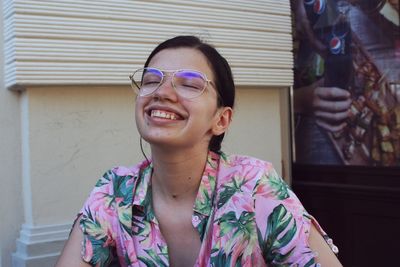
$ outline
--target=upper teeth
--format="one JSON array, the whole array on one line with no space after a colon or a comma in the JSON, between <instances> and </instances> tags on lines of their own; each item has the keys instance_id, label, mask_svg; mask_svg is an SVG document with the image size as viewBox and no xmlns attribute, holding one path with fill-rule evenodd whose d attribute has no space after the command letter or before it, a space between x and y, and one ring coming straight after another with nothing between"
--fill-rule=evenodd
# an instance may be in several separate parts
<instances>
[{"instance_id":1,"label":"upper teeth","mask_svg":"<svg viewBox=\"0 0 400 267\"><path fill-rule=\"evenodd\" d=\"M175 114L166 112L164 111L156 110L152 110L151 113L151 117L157 117L169 119L174 120L178 119L177 118Z\"/></svg>"}]
</instances>

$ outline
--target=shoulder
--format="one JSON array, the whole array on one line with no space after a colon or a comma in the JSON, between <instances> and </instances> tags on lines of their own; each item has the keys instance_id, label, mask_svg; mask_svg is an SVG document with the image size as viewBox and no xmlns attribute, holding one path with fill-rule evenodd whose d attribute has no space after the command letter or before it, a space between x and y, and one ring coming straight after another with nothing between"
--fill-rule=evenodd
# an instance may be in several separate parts
<instances>
[{"instance_id":1,"label":"shoulder","mask_svg":"<svg viewBox=\"0 0 400 267\"><path fill-rule=\"evenodd\" d=\"M149 163L145 161L144 161L130 167L122 166L116 166L110 169L108 172L109 173L114 177L118 179L121 179L126 177L129 178L129 177L133 178L137 178L140 174L140 172L149 166Z\"/></svg>"},{"instance_id":2,"label":"shoulder","mask_svg":"<svg viewBox=\"0 0 400 267\"><path fill-rule=\"evenodd\" d=\"M273 166L270 162L259 159L251 156L234 154L226 154L222 152L221 153L220 155L222 163L226 165L231 167L240 166L249 166L257 168L262 168L262 169L266 168L270 168Z\"/></svg>"},{"instance_id":3,"label":"shoulder","mask_svg":"<svg viewBox=\"0 0 400 267\"><path fill-rule=\"evenodd\" d=\"M236 154L228 155L221 152L221 157L219 169L219 177L222 183L226 180L230 180L233 176L237 178L240 177L248 182L252 181L255 185L266 179L279 177L276 172L272 164L272 163L254 157L243 155L234 155Z\"/></svg>"},{"instance_id":4,"label":"shoulder","mask_svg":"<svg viewBox=\"0 0 400 267\"><path fill-rule=\"evenodd\" d=\"M140 173L148 164L144 162L142 162L130 167L122 166L116 166L111 168L104 173L97 182L95 186L96 187L100 187L104 185L105 184L111 184L114 186L118 186L124 181L132 183L137 180L140 175Z\"/></svg>"},{"instance_id":5,"label":"shoulder","mask_svg":"<svg viewBox=\"0 0 400 267\"><path fill-rule=\"evenodd\" d=\"M136 185L139 180L141 172L149 164L142 162L138 164L131 167L120 166L114 167L106 171L97 181L95 185L85 203L85 207L92 206L95 202L97 207L100 202L104 202L104 206L108 206L116 201L130 202L132 199L133 192Z\"/></svg>"},{"instance_id":6,"label":"shoulder","mask_svg":"<svg viewBox=\"0 0 400 267\"><path fill-rule=\"evenodd\" d=\"M233 209L241 211L245 210L253 212L256 228L257 239L264 258L267 263L278 266L285 265L312 266L315 255L308 245L308 238L310 230L310 226L313 219L304 208L302 204L286 182L277 173L270 162L264 161L253 157L238 155L222 155L222 161L223 171L230 179L225 179L222 186L221 199L227 199L225 191L233 193L233 188L240 188L236 194L240 194L240 203L248 204L252 203L253 207L249 208L249 205L242 205L244 208L240 210L237 205ZM234 199L235 194L230 198Z\"/></svg>"},{"instance_id":7,"label":"shoulder","mask_svg":"<svg viewBox=\"0 0 400 267\"><path fill-rule=\"evenodd\" d=\"M100 178L91 192L80 212L81 218L79 223L83 233L84 241L82 244L82 255L84 260L91 263L94 267L99 262L108 262L112 257L111 247L115 247L117 239L122 236L126 236L130 234L130 228L131 212L133 191L143 166L143 162L131 167L120 166L112 168L105 172Z\"/></svg>"},{"instance_id":8,"label":"shoulder","mask_svg":"<svg viewBox=\"0 0 400 267\"><path fill-rule=\"evenodd\" d=\"M95 222L106 222L112 220L107 216L116 216L117 206L119 210L123 206L129 207L131 205L133 197L134 189L140 176L140 172L143 166L143 162L131 167L125 167L121 166L110 169L104 173L96 183L95 187L93 188L85 202L80 212L86 221Z\"/></svg>"},{"instance_id":9,"label":"shoulder","mask_svg":"<svg viewBox=\"0 0 400 267\"><path fill-rule=\"evenodd\" d=\"M287 184L283 180L277 173L270 162L253 157L241 155L227 155L221 152L221 156L218 173L218 183L220 190L221 197L226 194L240 196L242 200L250 204L255 205L256 210L260 208L265 210L273 208L272 205L277 205L289 197L290 191Z\"/></svg>"},{"instance_id":10,"label":"shoulder","mask_svg":"<svg viewBox=\"0 0 400 267\"><path fill-rule=\"evenodd\" d=\"M267 218L274 213L287 212L300 219L308 215L301 203L289 186L276 171L270 162L248 156L238 155L229 155L221 154L222 164L220 164L222 168L222 184L227 183L231 180L241 181L240 185L243 185L240 190L243 192L251 193L255 206L256 217L261 221L266 222Z\"/></svg>"}]
</instances>

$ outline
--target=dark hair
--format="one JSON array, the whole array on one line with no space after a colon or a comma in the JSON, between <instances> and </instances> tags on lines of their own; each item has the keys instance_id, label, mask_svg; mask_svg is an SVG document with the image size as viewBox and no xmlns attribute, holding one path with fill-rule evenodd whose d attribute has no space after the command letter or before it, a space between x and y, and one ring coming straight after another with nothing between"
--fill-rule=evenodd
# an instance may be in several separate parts
<instances>
[{"instance_id":1,"label":"dark hair","mask_svg":"<svg viewBox=\"0 0 400 267\"><path fill-rule=\"evenodd\" d=\"M235 97L235 87L230 66L224 57L212 46L202 41L198 38L194 36L177 36L160 43L150 54L144 66L147 67L152 58L159 52L165 49L186 47L196 49L202 53L206 58L213 72L215 79L215 85L218 97L217 104L219 108L225 106L233 108ZM209 148L211 151L218 152L221 150L221 144L224 137L224 132L223 134L212 137L209 144Z\"/></svg>"}]
</instances>

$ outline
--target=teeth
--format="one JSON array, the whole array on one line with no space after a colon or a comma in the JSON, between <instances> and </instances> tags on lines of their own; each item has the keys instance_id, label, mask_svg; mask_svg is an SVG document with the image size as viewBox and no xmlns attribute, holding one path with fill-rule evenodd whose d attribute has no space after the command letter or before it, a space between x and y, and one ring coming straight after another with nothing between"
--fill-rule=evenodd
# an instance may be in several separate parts
<instances>
[{"instance_id":1,"label":"teeth","mask_svg":"<svg viewBox=\"0 0 400 267\"><path fill-rule=\"evenodd\" d=\"M175 120L177 120L177 118L175 114L166 112L164 111L156 110L152 110L151 113L151 117L156 117L168 119Z\"/></svg>"}]
</instances>

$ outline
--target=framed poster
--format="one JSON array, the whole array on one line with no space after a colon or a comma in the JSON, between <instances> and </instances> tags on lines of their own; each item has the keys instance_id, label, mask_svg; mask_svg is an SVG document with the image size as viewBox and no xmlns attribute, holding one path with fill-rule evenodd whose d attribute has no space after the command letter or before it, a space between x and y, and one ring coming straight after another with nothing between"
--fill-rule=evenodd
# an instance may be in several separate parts
<instances>
[{"instance_id":1,"label":"framed poster","mask_svg":"<svg viewBox=\"0 0 400 267\"><path fill-rule=\"evenodd\" d=\"M295 74L293 96L294 116L295 162L300 164L323 165L400 166L400 41L399 18L399 0L291 0L293 19Z\"/></svg>"}]
</instances>

